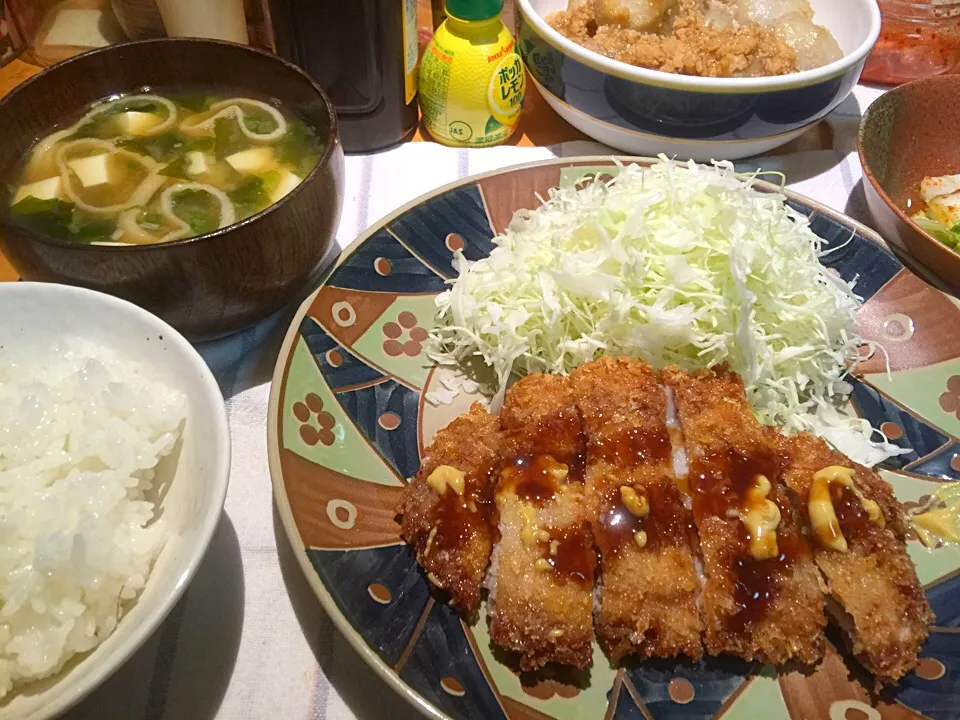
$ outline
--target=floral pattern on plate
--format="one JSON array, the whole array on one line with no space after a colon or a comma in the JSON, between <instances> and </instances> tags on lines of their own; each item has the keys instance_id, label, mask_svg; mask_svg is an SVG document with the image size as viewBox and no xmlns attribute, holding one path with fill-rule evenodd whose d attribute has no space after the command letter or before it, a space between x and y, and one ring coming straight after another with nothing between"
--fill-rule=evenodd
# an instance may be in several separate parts
<instances>
[{"instance_id":1,"label":"floral pattern on plate","mask_svg":"<svg viewBox=\"0 0 960 720\"><path fill-rule=\"evenodd\" d=\"M533 207L555 185L588 182L590 174L615 174L617 168L608 159L559 160L495 172L441 190L398 211L353 244L298 313L281 351L271 397L270 438L271 471L282 522L311 586L344 633L387 681L436 717L568 720L587 717L650 720L737 718L850 720L872 718L955 718L960 701L960 549L950 545L931 550L914 541L908 546L937 617L918 669L887 694L870 695L862 673L831 629L825 660L811 671L781 670L719 657L696 663L649 661L612 669L597 647L593 667L585 673L517 674L490 645L484 614L468 625L432 594L410 551L400 543L394 515L403 484L417 471L421 452L436 431L466 409L479 396L461 392L451 403L434 405L426 397L450 385L451 369L434 367L424 353L424 340L434 320L434 297L455 274L452 254L460 248L471 261L485 256L516 210ZM882 469L903 502L918 503L941 483L960 479L960 337L958 304L911 275L872 231L814 202L788 193L790 203L834 251L823 262L845 279L858 278L857 290L867 301L859 313L863 334L888 350L891 374L874 355L855 384L851 408L911 452Z\"/></svg>"}]
</instances>

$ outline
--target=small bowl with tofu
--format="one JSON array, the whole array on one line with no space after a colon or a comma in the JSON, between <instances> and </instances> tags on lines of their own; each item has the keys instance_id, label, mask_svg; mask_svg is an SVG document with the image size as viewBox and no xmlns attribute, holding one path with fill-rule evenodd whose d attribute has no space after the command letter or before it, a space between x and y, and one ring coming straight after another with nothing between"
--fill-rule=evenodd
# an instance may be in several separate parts
<instances>
[{"instance_id":1,"label":"small bowl with tofu","mask_svg":"<svg viewBox=\"0 0 960 720\"><path fill-rule=\"evenodd\" d=\"M922 79L893 89L876 100L865 113L858 134L858 149L864 172L864 192L876 226L888 241L897 246L928 271L955 290L960 289L960 98L960 75L947 75Z\"/></svg>"},{"instance_id":2,"label":"small bowl with tofu","mask_svg":"<svg viewBox=\"0 0 960 720\"><path fill-rule=\"evenodd\" d=\"M0 173L5 181L0 192L0 248L24 279L73 284L117 295L152 311L195 341L233 333L273 313L298 297L319 275L333 244L343 199L343 156L333 107L317 84L299 69L276 56L239 45L191 38L140 41L96 50L50 67L0 100Z\"/></svg>"},{"instance_id":3,"label":"small bowl with tofu","mask_svg":"<svg viewBox=\"0 0 960 720\"><path fill-rule=\"evenodd\" d=\"M518 48L534 82L546 100L565 120L600 142L632 154L653 156L659 154L700 161L733 160L766 152L796 138L825 117L848 96L857 83L867 57L879 34L881 16L875 0L588 0L518 0Z\"/></svg>"}]
</instances>

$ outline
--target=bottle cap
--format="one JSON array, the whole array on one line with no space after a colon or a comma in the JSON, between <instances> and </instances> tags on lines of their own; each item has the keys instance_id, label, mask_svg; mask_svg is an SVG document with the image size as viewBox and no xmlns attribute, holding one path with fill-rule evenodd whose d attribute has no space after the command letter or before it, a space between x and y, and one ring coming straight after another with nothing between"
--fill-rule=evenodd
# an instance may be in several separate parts
<instances>
[{"instance_id":1,"label":"bottle cap","mask_svg":"<svg viewBox=\"0 0 960 720\"><path fill-rule=\"evenodd\" d=\"M491 18L502 12L503 8L503 0L446 0L445 5L446 13L456 18L464 20L483 20Z\"/></svg>"}]
</instances>

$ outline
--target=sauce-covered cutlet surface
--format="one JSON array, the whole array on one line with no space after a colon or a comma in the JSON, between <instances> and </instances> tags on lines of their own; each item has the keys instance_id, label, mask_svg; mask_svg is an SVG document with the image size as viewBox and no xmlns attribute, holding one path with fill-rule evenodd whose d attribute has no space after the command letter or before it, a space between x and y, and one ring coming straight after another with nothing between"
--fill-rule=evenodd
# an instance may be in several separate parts
<instances>
[{"instance_id":1,"label":"sauce-covered cutlet surface","mask_svg":"<svg viewBox=\"0 0 960 720\"><path fill-rule=\"evenodd\" d=\"M584 502L583 471L585 440L568 378L532 374L513 385L506 395L500 415L503 428L502 470L495 494L499 518L500 541L495 552L490 581L490 635L495 643L518 654L521 668L532 671L552 661L585 669L592 661L593 624L592 619L595 556L589 518Z\"/></svg>"},{"instance_id":2,"label":"sauce-covered cutlet surface","mask_svg":"<svg viewBox=\"0 0 960 720\"><path fill-rule=\"evenodd\" d=\"M480 592L496 537L496 523L493 499L493 485L498 476L500 457L500 419L475 402L469 411L439 431L422 458L420 471L407 488L398 511L402 515L401 538L415 549L418 562L425 569L432 584L448 592L452 602L469 612L476 610L480 600Z\"/></svg>"},{"instance_id":3,"label":"sauce-covered cutlet surface","mask_svg":"<svg viewBox=\"0 0 960 720\"><path fill-rule=\"evenodd\" d=\"M702 653L700 615L697 607L696 534L692 514L675 482L666 417L666 396L650 366L633 360L605 358L583 365L570 376L588 440L586 479L587 502L602 569L598 583L599 609L596 615L596 634L614 662L627 655L666 657L685 655L698 659Z\"/></svg>"},{"instance_id":4,"label":"sauce-covered cutlet surface","mask_svg":"<svg viewBox=\"0 0 960 720\"><path fill-rule=\"evenodd\" d=\"M927 627L933 618L905 545L906 523L902 508L893 496L889 485L869 469L856 464L832 449L820 438L803 433L781 439L781 448L787 457L784 478L795 499L802 521L810 527L810 536L836 544L841 535L847 549L825 547L821 541L812 543L816 563L824 577L852 651L879 682L894 682L916 666L919 651L927 636ZM835 517L834 523L817 516L823 512L816 504L817 492L822 492L827 473L814 478L826 468L850 468L854 489L833 481L827 487ZM871 502L875 503L882 515L871 518ZM813 495L814 507L809 506Z\"/></svg>"},{"instance_id":5,"label":"sauce-covered cutlet surface","mask_svg":"<svg viewBox=\"0 0 960 720\"><path fill-rule=\"evenodd\" d=\"M791 503L780 478L780 463L776 441L753 417L739 376L722 370L685 373L671 367L663 371L664 382L673 389L690 462L689 480L705 575L702 603L706 646L711 654L729 653L747 659L779 664L793 659L812 664L821 657L825 622L824 605L819 579L810 551L795 520ZM750 514L760 525L750 528Z\"/></svg>"},{"instance_id":6,"label":"sauce-covered cutlet surface","mask_svg":"<svg viewBox=\"0 0 960 720\"><path fill-rule=\"evenodd\" d=\"M630 656L641 658L730 654L751 661L816 663L824 652L825 603L848 636L851 649L880 684L894 682L916 666L932 615L905 547L907 520L888 483L808 433L787 437L755 420L740 377L724 368L689 373L670 366L657 375L647 364L622 358L602 358L577 368L570 377L530 375L509 388L499 418L477 405L438 433L401 505L403 539L412 545L432 584L449 592L451 601L469 613L476 609L485 576L492 643L515 654L520 668L531 672L551 663L587 668L591 663L594 632L612 663Z\"/></svg>"}]
</instances>

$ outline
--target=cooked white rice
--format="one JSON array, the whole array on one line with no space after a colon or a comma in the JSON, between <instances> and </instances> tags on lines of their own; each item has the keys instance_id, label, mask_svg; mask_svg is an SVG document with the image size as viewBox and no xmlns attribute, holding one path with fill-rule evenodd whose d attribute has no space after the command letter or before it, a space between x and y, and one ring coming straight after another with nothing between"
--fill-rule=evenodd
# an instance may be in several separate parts
<instances>
[{"instance_id":1,"label":"cooked white rice","mask_svg":"<svg viewBox=\"0 0 960 720\"><path fill-rule=\"evenodd\" d=\"M0 348L0 698L18 684L55 674L73 655L91 650L113 632L126 603L138 595L165 540L164 518L154 518L154 503L145 500L159 459L175 448L186 412L186 397L180 392L143 375L140 365L104 347L70 337L39 349Z\"/></svg>"}]
</instances>

